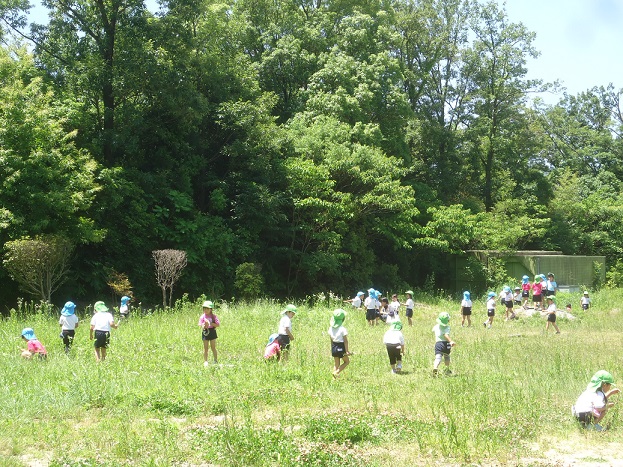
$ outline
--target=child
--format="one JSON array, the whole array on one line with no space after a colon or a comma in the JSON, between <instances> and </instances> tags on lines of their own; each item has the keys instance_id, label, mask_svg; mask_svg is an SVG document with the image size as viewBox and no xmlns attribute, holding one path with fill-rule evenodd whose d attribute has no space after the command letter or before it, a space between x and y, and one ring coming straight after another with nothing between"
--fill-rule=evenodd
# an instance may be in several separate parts
<instances>
[{"instance_id":1,"label":"child","mask_svg":"<svg viewBox=\"0 0 623 467\"><path fill-rule=\"evenodd\" d=\"M557 283L554 279L554 274L550 271L547 276L546 287L546 295L549 296L555 295L558 289L557 284Z\"/></svg>"},{"instance_id":2,"label":"child","mask_svg":"<svg viewBox=\"0 0 623 467\"><path fill-rule=\"evenodd\" d=\"M614 380L611 374L604 370L600 370L593 375L585 391L579 397L572 409L572 413L580 423L583 428L590 429L597 431L602 431L605 429L598 423L602 420L608 409L615 404L608 401L609 397L620 392L620 389L614 387Z\"/></svg>"},{"instance_id":3,"label":"child","mask_svg":"<svg viewBox=\"0 0 623 467\"><path fill-rule=\"evenodd\" d=\"M399 320L391 324L389 330L384 333L383 342L385 344L389 358L392 373L396 374L402 372L402 357L405 351L405 341L402 331L402 324Z\"/></svg>"},{"instance_id":4,"label":"child","mask_svg":"<svg viewBox=\"0 0 623 467\"><path fill-rule=\"evenodd\" d=\"M522 303L522 299L521 288L519 287L515 287L514 290L513 301L514 305L521 305Z\"/></svg>"},{"instance_id":5,"label":"child","mask_svg":"<svg viewBox=\"0 0 623 467\"><path fill-rule=\"evenodd\" d=\"M495 292L490 291L487 297L488 299L486 304L487 308L487 314L488 318L483 324L485 328L491 328L492 323L495 316L496 300L496 296Z\"/></svg>"},{"instance_id":6,"label":"child","mask_svg":"<svg viewBox=\"0 0 623 467\"><path fill-rule=\"evenodd\" d=\"M369 325L373 326L377 324L378 314L377 307L378 309L378 302L376 292L372 287L368 291L368 297L364 300L364 305L366 309L366 319Z\"/></svg>"},{"instance_id":7,"label":"child","mask_svg":"<svg viewBox=\"0 0 623 467\"><path fill-rule=\"evenodd\" d=\"M265 348L264 357L266 361L273 360L280 361L280 348L278 340L278 333L274 333L269 336L268 342Z\"/></svg>"},{"instance_id":8,"label":"child","mask_svg":"<svg viewBox=\"0 0 623 467\"><path fill-rule=\"evenodd\" d=\"M389 313L390 313L389 308L389 303L387 299L388 298L382 298L381 301L381 305L379 310L378 311L379 316L382 321L388 323ZM396 321L394 318L395 314L393 312L389 322L390 323Z\"/></svg>"},{"instance_id":9,"label":"child","mask_svg":"<svg viewBox=\"0 0 623 467\"><path fill-rule=\"evenodd\" d=\"M461 325L463 328L466 318L468 322L468 327L471 327L471 323L472 303L470 296L470 291L463 291L463 299L461 303L460 311L462 318Z\"/></svg>"},{"instance_id":10,"label":"child","mask_svg":"<svg viewBox=\"0 0 623 467\"><path fill-rule=\"evenodd\" d=\"M69 354L75 335L75 330L79 324L77 315L75 313L75 304L68 300L61 311L61 315L59 320L59 324L61 327L61 332L60 336L63 340L65 347L65 353Z\"/></svg>"},{"instance_id":11,"label":"child","mask_svg":"<svg viewBox=\"0 0 623 467\"><path fill-rule=\"evenodd\" d=\"M212 350L214 364L218 364L217 357L216 340L218 339L216 328L220 326L220 322L217 316L213 312L213 301L204 301L202 305L203 314L199 318L198 326L202 328L202 338L204 350L203 354L204 358L204 366L209 366L208 358L209 350Z\"/></svg>"},{"instance_id":12,"label":"child","mask_svg":"<svg viewBox=\"0 0 623 467\"><path fill-rule=\"evenodd\" d=\"M580 303L583 310L588 310L590 306L591 302L591 301L589 297L589 292L584 290L582 298L580 299Z\"/></svg>"},{"instance_id":13,"label":"child","mask_svg":"<svg viewBox=\"0 0 623 467\"><path fill-rule=\"evenodd\" d=\"M532 295L533 305L535 310L539 311L541 310L542 296L542 288L541 277L537 274L534 279L534 283L532 285Z\"/></svg>"},{"instance_id":14,"label":"child","mask_svg":"<svg viewBox=\"0 0 623 467\"><path fill-rule=\"evenodd\" d=\"M401 304L398 300L397 294L393 294L391 298L391 302L389 304L389 311L391 312L393 311L395 316L398 317L399 315L399 310L402 305Z\"/></svg>"},{"instance_id":15,"label":"child","mask_svg":"<svg viewBox=\"0 0 623 467\"><path fill-rule=\"evenodd\" d=\"M547 316L546 333L549 328L551 323L556 331L556 334L560 334L560 331L556 323L556 297L552 295L547 297L548 305L547 312Z\"/></svg>"},{"instance_id":16,"label":"child","mask_svg":"<svg viewBox=\"0 0 623 467\"><path fill-rule=\"evenodd\" d=\"M405 304L406 308L406 313L405 313L408 320L408 325L412 327L412 321L414 305L413 296L413 291L409 290L405 292L407 296L407 299Z\"/></svg>"},{"instance_id":17,"label":"child","mask_svg":"<svg viewBox=\"0 0 623 467\"><path fill-rule=\"evenodd\" d=\"M30 359L36 354L40 360L47 359L47 350L43 345L36 337L32 328L26 328L22 330L21 335L22 339L27 342L27 349L22 349L21 356L26 359Z\"/></svg>"},{"instance_id":18,"label":"child","mask_svg":"<svg viewBox=\"0 0 623 467\"><path fill-rule=\"evenodd\" d=\"M119 307L120 315L120 320L129 318L129 303L132 299L128 296L123 296L121 297L120 302L120 309Z\"/></svg>"},{"instance_id":19,"label":"child","mask_svg":"<svg viewBox=\"0 0 623 467\"><path fill-rule=\"evenodd\" d=\"M437 319L437 323L432 330L436 338L435 349L435 357L433 371L433 377L438 377L438 369L443 357L446 368L444 373L447 375L451 375L452 373L449 368L450 362L450 356L451 348L457 344L449 337L450 332L450 328L449 324L450 316L448 312L441 312Z\"/></svg>"},{"instance_id":20,"label":"child","mask_svg":"<svg viewBox=\"0 0 623 467\"><path fill-rule=\"evenodd\" d=\"M362 297L364 296L364 292L359 291L353 299L348 300L344 300L344 303L349 303L356 309L360 309L362 304Z\"/></svg>"},{"instance_id":21,"label":"child","mask_svg":"<svg viewBox=\"0 0 623 467\"><path fill-rule=\"evenodd\" d=\"M526 310L529 301L531 286L528 275L523 275L522 278L521 291L522 289L521 295L523 299L522 307Z\"/></svg>"},{"instance_id":22,"label":"child","mask_svg":"<svg viewBox=\"0 0 623 467\"><path fill-rule=\"evenodd\" d=\"M513 295L511 290L509 286L504 286L503 289L504 303L506 310L506 316L505 320L514 319L515 317L513 306Z\"/></svg>"},{"instance_id":23,"label":"child","mask_svg":"<svg viewBox=\"0 0 623 467\"><path fill-rule=\"evenodd\" d=\"M95 340L94 344L96 360L98 362L105 360L108 346L110 341L110 334L111 328L117 329L118 325L114 321L113 315L110 313L108 308L103 301L99 301L94 304L95 312L90 323L90 340L93 340L95 334Z\"/></svg>"},{"instance_id":24,"label":"child","mask_svg":"<svg viewBox=\"0 0 623 467\"><path fill-rule=\"evenodd\" d=\"M349 355L351 354L348 349L348 344L347 331L343 324L346 314L343 309L336 309L333 313L328 331L331 341L331 352L334 359L334 366L333 377L336 379L349 363Z\"/></svg>"},{"instance_id":25,"label":"child","mask_svg":"<svg viewBox=\"0 0 623 467\"><path fill-rule=\"evenodd\" d=\"M278 339L283 362L287 361L291 341L295 339L291 332L292 324L292 319L295 315L298 309L292 304L288 304L281 313L282 317L280 320L278 331Z\"/></svg>"}]
</instances>

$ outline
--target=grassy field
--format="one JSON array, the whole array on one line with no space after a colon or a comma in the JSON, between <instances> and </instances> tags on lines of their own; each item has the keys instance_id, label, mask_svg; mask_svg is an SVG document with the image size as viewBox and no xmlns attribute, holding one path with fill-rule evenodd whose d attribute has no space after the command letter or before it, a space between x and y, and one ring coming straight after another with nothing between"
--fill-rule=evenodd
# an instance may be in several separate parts
<instances>
[{"instance_id":1,"label":"grassy field","mask_svg":"<svg viewBox=\"0 0 623 467\"><path fill-rule=\"evenodd\" d=\"M623 290L594 293L592 310L579 311L579 295L562 295L558 303L573 302L575 321L558 320L562 334L545 333L545 319L536 316L505 323L499 311L492 330L481 326L486 314L483 300L475 301L473 328L460 328L459 301L418 298L413 327L404 327L407 349L403 375L392 375L382 340L385 326L368 327L363 312L349 311L345 324L354 356L341 378L334 381L327 328L335 302L301 307L293 322L294 344L288 364L265 363L261 357L268 335L276 331L283 304L268 301L241 305L221 304L215 312L221 321L218 344L220 365L204 367L198 319L201 312L199 303L182 303L176 310L132 318L113 331L107 361L96 364L88 334L88 318L78 312L84 324L78 330L71 357L65 357L56 318L38 315L25 319L13 318L0 323L0 466L78 466L121 465L161 466L238 465L443 465L609 465L623 456L619 441L623 421L617 406L606 417L611 429L605 433L582 432L571 418L570 407L597 369L608 369L623 385L621 356L623 323L619 307L623 302ZM440 311L450 311L453 337L457 344L452 353L453 377L431 378L434 340L431 330ZM47 361L25 361L20 358L20 330L32 326L50 354Z\"/></svg>"}]
</instances>

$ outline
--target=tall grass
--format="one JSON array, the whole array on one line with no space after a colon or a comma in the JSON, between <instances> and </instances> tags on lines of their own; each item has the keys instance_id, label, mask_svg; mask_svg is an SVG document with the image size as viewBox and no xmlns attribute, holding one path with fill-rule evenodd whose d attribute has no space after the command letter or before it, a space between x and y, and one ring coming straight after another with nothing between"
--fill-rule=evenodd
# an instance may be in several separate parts
<instances>
[{"instance_id":1,"label":"tall grass","mask_svg":"<svg viewBox=\"0 0 623 467\"><path fill-rule=\"evenodd\" d=\"M0 460L3 465L27 465L33 458L53 466L132 465L389 465L399 460L424 464L439 461L458 463L497 461L510 463L529 454L529 443L545 436L564 437L579 431L570 416L570 407L596 370L604 368L621 377L621 290L595 293L592 310L581 312L578 294L560 296L559 303L573 302L575 321L559 320L562 335L545 334L545 321L538 316L505 323L500 312L491 330L482 328L485 312L483 300L475 303L472 328L460 328L459 302L438 297L415 310L414 326L403 328L407 344L403 375L392 375L382 340L385 326L368 327L363 312L350 311L345 323L354 355L342 377L334 381L327 328L335 300L322 298L301 306L293 324L294 342L288 363L264 363L262 354L268 335L276 331L282 305L272 302L222 304L216 311L222 324L218 331L219 366L204 367L198 319L201 303L184 303L175 310L135 316L113 331L107 361L96 365L88 332L88 317L82 315L71 356L65 357L56 319L43 314L22 315L0 323ZM453 377L431 378L434 340L431 330L439 311L452 313L452 336L458 344L452 352ZM21 328L33 327L50 354L47 361L23 361L19 356ZM622 423L616 409L607 416L613 430L595 437L596 442L609 441Z\"/></svg>"}]
</instances>

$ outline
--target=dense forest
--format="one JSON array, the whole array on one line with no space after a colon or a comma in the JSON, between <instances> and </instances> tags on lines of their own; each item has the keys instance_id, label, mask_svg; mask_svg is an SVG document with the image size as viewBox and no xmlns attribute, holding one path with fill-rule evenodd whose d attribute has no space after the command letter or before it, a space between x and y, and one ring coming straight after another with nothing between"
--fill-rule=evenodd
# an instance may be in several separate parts
<instances>
[{"instance_id":1,"label":"dense forest","mask_svg":"<svg viewBox=\"0 0 623 467\"><path fill-rule=\"evenodd\" d=\"M449 255L471 249L518 250L556 250L568 254L606 255L609 281L616 286L623 276L623 125L622 90L603 82L577 95L568 95L555 84L526 79L526 61L540 53L533 46L535 34L511 19L499 4L459 0L162 0L156 13L148 11L142 0L42 0L51 17L47 25L27 24L27 0L0 0L0 246L24 238L62 238L72 244L70 275L51 300L84 300L110 295L111 279L126 276L140 302L158 303L160 292L154 277L153 249L185 250L189 262L174 293L227 298L257 293L279 297L300 297L328 290L348 295L363 287L444 287ZM23 294L6 270L6 258L0 271L0 301L9 307ZM548 105L536 96L546 92L558 93L558 104ZM493 282L496 272L474 266L474 272Z\"/></svg>"}]
</instances>

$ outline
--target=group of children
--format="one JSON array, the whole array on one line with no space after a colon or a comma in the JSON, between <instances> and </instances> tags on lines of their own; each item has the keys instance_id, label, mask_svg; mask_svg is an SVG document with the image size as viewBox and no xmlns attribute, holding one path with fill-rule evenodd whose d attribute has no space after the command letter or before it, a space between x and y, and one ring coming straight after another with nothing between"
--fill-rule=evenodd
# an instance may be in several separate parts
<instances>
[{"instance_id":1,"label":"group of children","mask_svg":"<svg viewBox=\"0 0 623 467\"><path fill-rule=\"evenodd\" d=\"M94 340L95 357L98 362L106 359L106 355L110 340L110 333L112 328L117 328L118 326L108 308L103 301L99 301L94 304L94 312L90 322L90 340ZM75 312L76 306L73 302L67 301L60 313L59 324L61 330L60 337L63 341L65 353L69 355L75 336L76 329L79 325L79 319ZM47 359L47 350L43 344L38 340L32 328L23 328L21 335L22 339L27 343L27 348L22 350L21 357L28 359L35 357L42 359ZM127 318L129 314L129 309L128 305L130 301L130 297L124 296L121 300L121 304L125 307L120 319Z\"/></svg>"}]
</instances>

